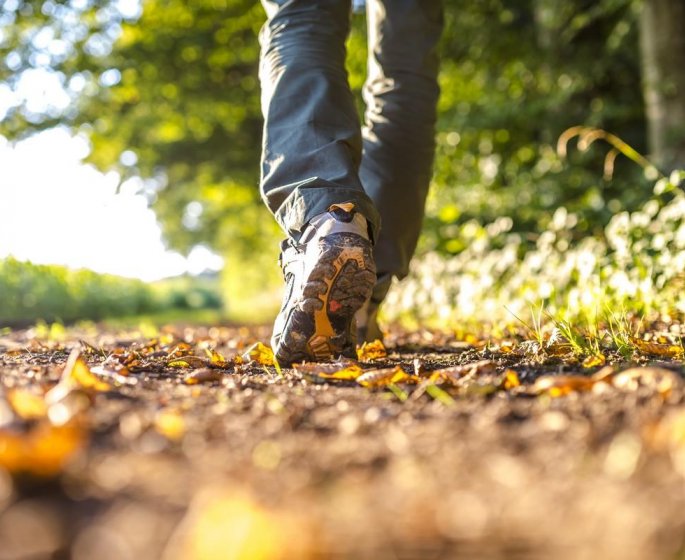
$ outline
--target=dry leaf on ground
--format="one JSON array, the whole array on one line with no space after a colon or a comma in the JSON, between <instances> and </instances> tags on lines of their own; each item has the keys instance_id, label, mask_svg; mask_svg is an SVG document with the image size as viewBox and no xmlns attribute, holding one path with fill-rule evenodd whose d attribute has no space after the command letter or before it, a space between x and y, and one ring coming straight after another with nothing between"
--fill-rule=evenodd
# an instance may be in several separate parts
<instances>
[{"instance_id":1,"label":"dry leaf on ground","mask_svg":"<svg viewBox=\"0 0 685 560\"><path fill-rule=\"evenodd\" d=\"M12 473L27 472L36 476L49 477L57 475L63 468L66 463L86 442L86 434L81 428L74 426L53 426L46 422L42 422L27 433L18 433L8 430L0 430L0 466Z\"/></svg>"},{"instance_id":2,"label":"dry leaf on ground","mask_svg":"<svg viewBox=\"0 0 685 560\"><path fill-rule=\"evenodd\" d=\"M157 432L164 436L168 439L174 441L178 441L184 436L186 429L186 424L182 415L176 409L162 409L156 414L154 421L154 426Z\"/></svg>"},{"instance_id":3,"label":"dry leaf on ground","mask_svg":"<svg viewBox=\"0 0 685 560\"><path fill-rule=\"evenodd\" d=\"M254 361L261 365L270 366L275 366L275 357L271 348L260 342L257 342L248 348L241 356L244 361Z\"/></svg>"},{"instance_id":4,"label":"dry leaf on ground","mask_svg":"<svg viewBox=\"0 0 685 560\"><path fill-rule=\"evenodd\" d=\"M224 368L230 367L232 364L221 354L215 350L211 348L206 348L205 350L210 360L211 365L215 367Z\"/></svg>"},{"instance_id":5,"label":"dry leaf on ground","mask_svg":"<svg viewBox=\"0 0 685 560\"><path fill-rule=\"evenodd\" d=\"M434 383L444 382L452 384L456 384L464 377L468 375L473 376L478 375L495 373L496 369L496 363L490 360L483 360L475 362L436 370L430 373L430 378Z\"/></svg>"},{"instance_id":6,"label":"dry leaf on ground","mask_svg":"<svg viewBox=\"0 0 685 560\"><path fill-rule=\"evenodd\" d=\"M207 368L203 368L192 371L184 376L184 383L188 385L192 385L200 383L220 381L224 378L224 374L216 369Z\"/></svg>"},{"instance_id":7,"label":"dry leaf on ground","mask_svg":"<svg viewBox=\"0 0 685 560\"><path fill-rule=\"evenodd\" d=\"M357 356L360 361L370 361L387 357L387 351L382 341L377 339L371 342L364 342L357 350Z\"/></svg>"},{"instance_id":8,"label":"dry leaf on ground","mask_svg":"<svg viewBox=\"0 0 685 560\"><path fill-rule=\"evenodd\" d=\"M338 381L355 381L363 372L362 368L353 361L336 362L323 364L315 363L309 363L297 364L293 366L296 371L311 381L317 382Z\"/></svg>"},{"instance_id":9,"label":"dry leaf on ground","mask_svg":"<svg viewBox=\"0 0 685 560\"><path fill-rule=\"evenodd\" d=\"M586 357L583 361L581 365L585 368L591 368L600 366L604 366L606 362L606 357L601 354L597 354Z\"/></svg>"},{"instance_id":10,"label":"dry leaf on ground","mask_svg":"<svg viewBox=\"0 0 685 560\"><path fill-rule=\"evenodd\" d=\"M97 391L109 391L110 385L102 381L92 373L85 361L81 358L79 350L74 350L70 355L64 368L59 384L69 385L71 387Z\"/></svg>"},{"instance_id":11,"label":"dry leaf on ground","mask_svg":"<svg viewBox=\"0 0 685 560\"><path fill-rule=\"evenodd\" d=\"M34 420L44 418L47 413L47 407L43 397L24 389L14 389L7 392L7 399L13 410L16 415L25 420Z\"/></svg>"},{"instance_id":12,"label":"dry leaf on ground","mask_svg":"<svg viewBox=\"0 0 685 560\"><path fill-rule=\"evenodd\" d=\"M517 371L510 369L506 369L503 375L502 383L502 387L506 390L510 390L521 386L521 382L518 375Z\"/></svg>"},{"instance_id":13,"label":"dry leaf on ground","mask_svg":"<svg viewBox=\"0 0 685 560\"><path fill-rule=\"evenodd\" d=\"M196 356L184 356L180 358L175 358L168 361L166 365L169 367L178 368L194 368L207 367L211 362L204 358Z\"/></svg>"},{"instance_id":14,"label":"dry leaf on ground","mask_svg":"<svg viewBox=\"0 0 685 560\"><path fill-rule=\"evenodd\" d=\"M399 383L417 383L421 380L418 376L409 374L398 366L393 368L387 368L367 371L357 378L357 383L367 388L377 388Z\"/></svg>"},{"instance_id":15,"label":"dry leaf on ground","mask_svg":"<svg viewBox=\"0 0 685 560\"><path fill-rule=\"evenodd\" d=\"M643 340L635 337L630 338L631 343L635 345L639 352L643 354L665 357L674 357L681 356L684 352L683 346L666 343L660 343Z\"/></svg>"},{"instance_id":16,"label":"dry leaf on ground","mask_svg":"<svg viewBox=\"0 0 685 560\"><path fill-rule=\"evenodd\" d=\"M575 375L545 375L538 378L530 390L536 394L546 394L553 397L557 397L567 395L573 392L591 391L595 381L590 377Z\"/></svg>"},{"instance_id":17,"label":"dry leaf on ground","mask_svg":"<svg viewBox=\"0 0 685 560\"><path fill-rule=\"evenodd\" d=\"M281 560L298 559L305 560L321 557L313 543L318 533L304 523L296 512L268 510L245 493L236 493L234 489L210 488L199 493L195 498L186 516L173 535L163 555L164 560L185 560L189 558L207 560L242 559Z\"/></svg>"}]
</instances>

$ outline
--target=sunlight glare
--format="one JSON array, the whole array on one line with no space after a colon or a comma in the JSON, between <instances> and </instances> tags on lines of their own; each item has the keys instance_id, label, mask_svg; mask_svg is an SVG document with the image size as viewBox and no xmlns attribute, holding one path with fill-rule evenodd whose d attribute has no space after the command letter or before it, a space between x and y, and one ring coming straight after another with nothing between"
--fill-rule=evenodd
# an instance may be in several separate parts
<instances>
[{"instance_id":1,"label":"sunlight glare","mask_svg":"<svg viewBox=\"0 0 685 560\"><path fill-rule=\"evenodd\" d=\"M88 268L98 272L150 280L191 272L196 274L205 270L219 270L223 263L222 258L204 247L194 249L189 260L166 248L154 212L148 207L146 198L135 189L125 188L116 195L119 176L112 172L104 174L81 161L89 149L86 139L72 136L66 129L58 128L40 133L13 146L0 136L0 216L0 258L9 256L42 264L60 264L75 268Z\"/></svg>"}]
</instances>

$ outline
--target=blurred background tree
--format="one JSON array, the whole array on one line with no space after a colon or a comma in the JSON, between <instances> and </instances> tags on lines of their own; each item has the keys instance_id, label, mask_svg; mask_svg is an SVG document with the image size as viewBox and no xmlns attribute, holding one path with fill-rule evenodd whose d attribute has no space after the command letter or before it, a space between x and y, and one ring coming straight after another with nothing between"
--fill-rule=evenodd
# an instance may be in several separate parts
<instances>
[{"instance_id":1,"label":"blurred background tree","mask_svg":"<svg viewBox=\"0 0 685 560\"><path fill-rule=\"evenodd\" d=\"M608 129L643 153L653 152L656 163L668 169L683 158L682 126L685 101L685 50L680 32L684 10L679 0L484 0L477 2L446 0L446 26L442 44L441 96L438 126L438 150L422 248L453 255L464 248L461 230L472 218L486 223L500 216L511 216L516 231L535 233L548 224L555 209L563 206L579 215L579 233L598 232L615 212L635 208L650 196L652 180L633 164L618 164L610 182L601 178L605 150L571 151L570 163L563 163L554 150L558 138L565 129L580 124ZM42 69L55 75L72 101L64 109L34 113L25 103L14 106L0 124L0 133L12 139L60 124L86 135L93 146L89 159L101 169L116 169L122 177L141 176L146 180L143 187L161 222L168 243L185 252L200 242L227 256L226 281L230 305L238 305L251 290L262 294L261 285L277 282L276 241L281 235L261 203L257 187L261 129L257 72L259 48L257 36L265 15L255 0L65 0L3 0L0 7L0 78L12 89L26 73ZM366 55L364 17L355 15L349 45L350 83L358 94L363 86ZM275 304L262 298L265 308Z\"/></svg>"}]
</instances>

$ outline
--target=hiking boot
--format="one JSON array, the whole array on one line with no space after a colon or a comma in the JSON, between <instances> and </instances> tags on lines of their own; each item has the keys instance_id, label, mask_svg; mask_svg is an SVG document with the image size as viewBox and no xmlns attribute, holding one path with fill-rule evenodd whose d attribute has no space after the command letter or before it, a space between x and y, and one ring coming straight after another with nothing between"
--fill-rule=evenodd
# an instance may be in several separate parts
<instances>
[{"instance_id":1,"label":"hiking boot","mask_svg":"<svg viewBox=\"0 0 685 560\"><path fill-rule=\"evenodd\" d=\"M379 340L383 341L383 334L379 326L377 318L379 308L385 297L390 287L392 276L383 274L378 276L370 298L357 312L355 315L357 344Z\"/></svg>"},{"instance_id":2,"label":"hiking boot","mask_svg":"<svg viewBox=\"0 0 685 560\"><path fill-rule=\"evenodd\" d=\"M282 243L280 261L286 284L283 304L275 323L271 344L279 365L287 366L302 361L323 361L341 356L356 357L355 333L352 329L354 316L371 295L376 279L375 267L366 219L355 211L352 204L332 205L329 211L312 219L298 242L287 240Z\"/></svg>"}]
</instances>

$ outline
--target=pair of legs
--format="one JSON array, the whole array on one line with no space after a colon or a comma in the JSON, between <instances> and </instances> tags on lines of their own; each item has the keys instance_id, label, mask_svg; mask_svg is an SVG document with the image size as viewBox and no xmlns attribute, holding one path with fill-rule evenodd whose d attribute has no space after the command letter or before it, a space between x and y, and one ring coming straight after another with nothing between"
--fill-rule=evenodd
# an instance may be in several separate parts
<instances>
[{"instance_id":1,"label":"pair of legs","mask_svg":"<svg viewBox=\"0 0 685 560\"><path fill-rule=\"evenodd\" d=\"M263 198L290 240L298 241L309 222L335 204L351 203L368 221L378 279L371 301L381 302L393 277L405 277L419 235L432 168L437 98L437 44L442 30L442 0L367 0L368 39L369 43L368 77L364 88L365 118L361 127L345 69L346 41L350 28L351 0L263 0L268 19L259 35L262 47L260 74L264 120L261 190Z\"/></svg>"}]
</instances>

